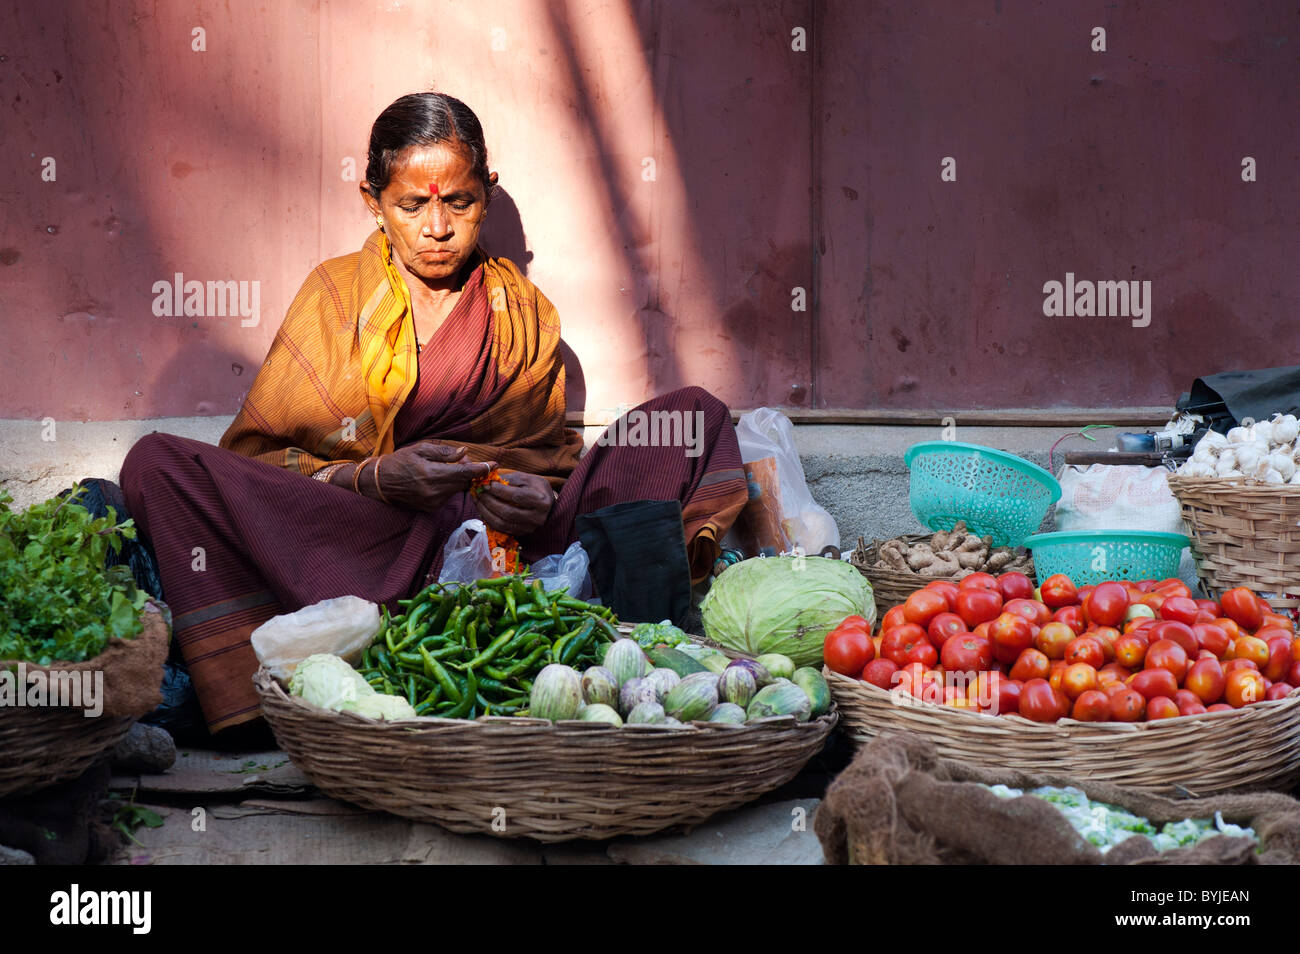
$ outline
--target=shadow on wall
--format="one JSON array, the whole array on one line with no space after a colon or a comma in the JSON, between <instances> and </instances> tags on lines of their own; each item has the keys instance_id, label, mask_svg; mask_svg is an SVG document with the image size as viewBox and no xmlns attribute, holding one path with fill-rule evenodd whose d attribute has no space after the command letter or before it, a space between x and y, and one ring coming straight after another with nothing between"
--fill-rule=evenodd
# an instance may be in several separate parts
<instances>
[{"instance_id":1,"label":"shadow on wall","mask_svg":"<svg viewBox=\"0 0 1300 954\"><path fill-rule=\"evenodd\" d=\"M493 196L488 215L480 234L480 244L491 256L509 259L526 277L534 256L527 246L527 240L518 207L508 191L499 186ZM586 395L585 379L579 358L570 346L562 339L560 345L566 379L566 402L569 413L585 411Z\"/></svg>"}]
</instances>

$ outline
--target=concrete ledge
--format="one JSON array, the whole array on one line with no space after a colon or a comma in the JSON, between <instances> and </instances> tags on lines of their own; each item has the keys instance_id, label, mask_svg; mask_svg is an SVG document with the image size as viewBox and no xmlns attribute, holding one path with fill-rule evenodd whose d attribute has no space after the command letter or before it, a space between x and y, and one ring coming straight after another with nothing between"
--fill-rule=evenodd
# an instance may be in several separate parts
<instances>
[{"instance_id":1,"label":"concrete ledge","mask_svg":"<svg viewBox=\"0 0 1300 954\"><path fill-rule=\"evenodd\" d=\"M907 448L916 442L941 438L940 428L890 425L805 424L795 426L796 440L812 495L837 519L843 545L851 545L859 535L882 538L922 529L912 516L908 501L908 472L901 459ZM117 480L123 459L136 440L156 430L216 444L233 418L222 416L83 423L55 422L52 430L36 420L0 420L0 484L14 496L15 506L24 507L55 494L81 478L102 477ZM1046 468L1048 448L1071 428L959 426L956 439L1003 449L1021 455ZM1081 440L1063 442L1057 454L1058 467L1066 449L1104 450L1113 445L1110 431L1099 434L1096 444ZM597 439L604 428L586 426L583 433L588 446Z\"/></svg>"}]
</instances>

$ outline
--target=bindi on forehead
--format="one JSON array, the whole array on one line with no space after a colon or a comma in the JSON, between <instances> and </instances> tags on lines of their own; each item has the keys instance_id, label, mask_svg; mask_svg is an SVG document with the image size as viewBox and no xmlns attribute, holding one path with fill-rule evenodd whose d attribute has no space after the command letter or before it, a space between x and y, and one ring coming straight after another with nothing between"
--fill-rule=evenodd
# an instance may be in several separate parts
<instances>
[{"instance_id":1,"label":"bindi on forehead","mask_svg":"<svg viewBox=\"0 0 1300 954\"><path fill-rule=\"evenodd\" d=\"M431 197L432 196L438 196L439 194L438 186L436 182L431 182L428 184Z\"/></svg>"}]
</instances>

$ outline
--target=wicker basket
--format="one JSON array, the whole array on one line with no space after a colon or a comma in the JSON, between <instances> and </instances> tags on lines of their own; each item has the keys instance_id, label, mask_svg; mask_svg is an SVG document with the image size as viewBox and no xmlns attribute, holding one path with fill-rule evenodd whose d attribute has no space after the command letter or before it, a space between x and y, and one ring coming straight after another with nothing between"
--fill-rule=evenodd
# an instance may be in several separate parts
<instances>
[{"instance_id":1,"label":"wicker basket","mask_svg":"<svg viewBox=\"0 0 1300 954\"><path fill-rule=\"evenodd\" d=\"M873 540L865 549L865 556L860 556L861 551L855 548L850 555L850 562L871 584L878 618L894 606L902 604L910 594L936 579L945 579L955 583L961 582L959 577L935 577L889 568L879 568L874 565L879 557L879 547L883 541ZM933 533L904 535L900 538L908 545L931 541ZM1032 562L1023 571L1033 580L1034 571Z\"/></svg>"},{"instance_id":2,"label":"wicker basket","mask_svg":"<svg viewBox=\"0 0 1300 954\"><path fill-rule=\"evenodd\" d=\"M1241 789L1289 789L1300 777L1300 690L1281 700L1256 703L1242 709L1153 722L1088 724L1067 720L1042 725L1016 716L994 716L917 701L909 705L894 704L888 691L824 669L850 739L859 744L888 729L917 733L934 741L940 756L993 767L1103 781L1166 794L1201 796Z\"/></svg>"},{"instance_id":3,"label":"wicker basket","mask_svg":"<svg viewBox=\"0 0 1300 954\"><path fill-rule=\"evenodd\" d=\"M476 721L427 718L386 722L320 709L286 693L264 669L254 679L263 711L280 745L293 761L325 794L368 808L436 824L455 832L529 838L543 843L652 834L673 826L698 824L718 812L739 806L791 780L821 748L838 718L836 710L805 724L788 717L776 717L745 726L697 723L685 728L653 725L615 727L604 724L487 716Z\"/></svg>"},{"instance_id":4,"label":"wicker basket","mask_svg":"<svg viewBox=\"0 0 1300 954\"><path fill-rule=\"evenodd\" d=\"M78 777L102 756L111 751L126 734L135 720L127 717L114 718L105 716L87 718L80 710L48 708L6 708L0 709L0 797L30 793Z\"/></svg>"},{"instance_id":5,"label":"wicker basket","mask_svg":"<svg viewBox=\"0 0 1300 954\"><path fill-rule=\"evenodd\" d=\"M1275 609L1292 609L1300 605L1300 555L1300 487L1259 484L1237 484L1221 478L1193 478L1170 475L1168 485L1178 499L1192 539L1192 546L1202 584L1216 597L1226 590L1241 585L1259 592L1279 595L1269 600Z\"/></svg>"}]
</instances>

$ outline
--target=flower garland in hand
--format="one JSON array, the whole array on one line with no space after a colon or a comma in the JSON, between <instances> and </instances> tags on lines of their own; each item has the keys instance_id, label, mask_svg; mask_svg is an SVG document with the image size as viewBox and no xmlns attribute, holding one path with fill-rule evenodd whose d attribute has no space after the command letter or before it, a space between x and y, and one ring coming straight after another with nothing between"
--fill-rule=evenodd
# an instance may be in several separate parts
<instances>
[{"instance_id":1,"label":"flower garland in hand","mask_svg":"<svg viewBox=\"0 0 1300 954\"><path fill-rule=\"evenodd\" d=\"M493 568L502 575L509 575L518 572L520 543L514 538L503 532L488 527L488 545L493 561ZM476 498L492 483L508 484L500 475L498 468L494 467L482 477L475 478L471 484L470 492ZM498 552L504 556L503 562L498 562Z\"/></svg>"}]
</instances>

